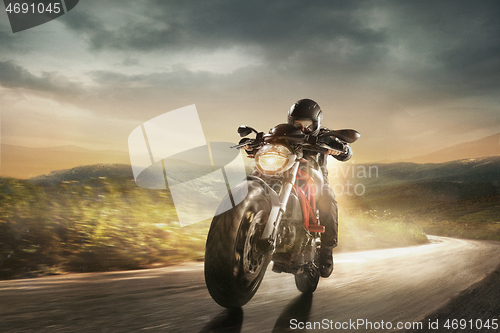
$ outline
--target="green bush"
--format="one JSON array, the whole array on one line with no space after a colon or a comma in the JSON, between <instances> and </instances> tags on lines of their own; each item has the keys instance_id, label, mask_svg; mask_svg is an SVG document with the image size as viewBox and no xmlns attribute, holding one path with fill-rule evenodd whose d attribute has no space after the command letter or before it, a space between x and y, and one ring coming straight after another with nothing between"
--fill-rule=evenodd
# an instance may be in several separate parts
<instances>
[{"instance_id":1,"label":"green bush","mask_svg":"<svg viewBox=\"0 0 500 333\"><path fill-rule=\"evenodd\" d=\"M101 177L80 181L62 181L44 185L35 185L27 181L0 177L0 279L53 274L69 271L78 272L119 270L152 267L173 264L188 260L202 260L210 220L180 228L169 191L143 189L138 187L133 180L125 178L107 178ZM348 251L412 245L427 242L426 235L415 225L388 219L371 211L367 212L358 208L340 211L340 250ZM341 208L348 203L339 203Z\"/></svg>"},{"instance_id":2,"label":"green bush","mask_svg":"<svg viewBox=\"0 0 500 333\"><path fill-rule=\"evenodd\" d=\"M50 186L33 185L26 181L1 178L0 186L0 278L56 273L60 271L99 271L148 267L156 264L173 263L187 259L197 259L202 258L207 225L202 223L191 227L181 228L177 221L177 217L170 197L166 191L146 190L140 188L131 180L92 179L86 182L68 181Z\"/></svg>"}]
</instances>

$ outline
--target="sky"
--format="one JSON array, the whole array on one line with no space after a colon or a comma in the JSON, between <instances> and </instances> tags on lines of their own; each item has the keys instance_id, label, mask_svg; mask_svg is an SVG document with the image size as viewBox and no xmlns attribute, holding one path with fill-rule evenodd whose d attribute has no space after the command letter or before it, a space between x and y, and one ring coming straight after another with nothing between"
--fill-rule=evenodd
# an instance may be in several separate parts
<instances>
[{"instance_id":1,"label":"sky","mask_svg":"<svg viewBox=\"0 0 500 333\"><path fill-rule=\"evenodd\" d=\"M28 30L12 33L6 12L0 11L0 115L2 143L30 147L74 145L89 149L127 151L128 135L145 121L167 112L192 104L196 105L207 141L238 141L237 126L245 124L266 132L276 124L286 122L287 111L296 100L307 98L315 100L324 112L324 126L332 129L353 128L361 132L361 138L353 144L354 162L393 160L423 155L455 144L479 139L500 132L500 2L496 1L237 1L231 0L209 1L106 1L82 0L72 11L50 22ZM189 132L189 122L178 124Z\"/></svg>"}]
</instances>

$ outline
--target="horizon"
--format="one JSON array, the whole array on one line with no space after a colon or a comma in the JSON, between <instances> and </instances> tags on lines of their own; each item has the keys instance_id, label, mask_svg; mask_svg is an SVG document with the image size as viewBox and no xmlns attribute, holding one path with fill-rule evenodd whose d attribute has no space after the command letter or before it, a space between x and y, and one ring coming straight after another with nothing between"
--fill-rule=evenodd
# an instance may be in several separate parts
<instances>
[{"instance_id":1,"label":"horizon","mask_svg":"<svg viewBox=\"0 0 500 333\"><path fill-rule=\"evenodd\" d=\"M4 145L13 146L24 148L43 149L48 148L46 149L54 148L71 147L75 147L91 151L117 151L125 153L129 154L127 150L113 149L102 149L104 150L87 148L74 144L67 144L44 146L30 146L18 145L3 143L0 142L0 144ZM460 144L478 141L484 139L498 135L500 135L500 130L499 132L480 138L476 140L471 140L465 141L439 148L438 147L436 151L454 146ZM409 158L419 157L417 156L413 156ZM500 141L499 144L500 146Z\"/></svg>"},{"instance_id":2,"label":"horizon","mask_svg":"<svg viewBox=\"0 0 500 333\"><path fill-rule=\"evenodd\" d=\"M348 167L351 165L371 165L371 166L400 163L427 164L440 164L457 161L472 159L480 159L492 157L500 157L498 153L494 154L469 157L459 157L439 162L415 162L416 159L448 149L471 143L498 136L500 141L500 132L498 133L478 140L463 142L449 147L439 148L435 151L423 156L417 156L399 160L390 160L368 161L355 162L351 160L346 162L341 162L329 157L330 161L328 165L330 170L340 167L342 169L344 164ZM44 171L37 174L33 174L27 175L21 171L19 174L19 168L16 168L17 173L6 172L2 172L1 163L1 158L0 161L0 177L11 177L21 179L26 179L48 175L53 172L64 171L76 168L98 165L110 165L114 164L127 165L131 166L129 158L128 152L116 150L112 152L118 152L122 154L120 157L126 159L127 161L116 160L109 162L99 162L99 160L94 160L93 162L77 164L61 168L53 169ZM98 153L109 152L109 150L105 150L101 151L97 150L92 150L72 145L68 145L64 146L40 147L29 147L15 146L23 148L30 149L50 150L54 148L59 148L72 147L85 150L90 153ZM5 146L10 146L5 144L1 144Z\"/></svg>"}]
</instances>

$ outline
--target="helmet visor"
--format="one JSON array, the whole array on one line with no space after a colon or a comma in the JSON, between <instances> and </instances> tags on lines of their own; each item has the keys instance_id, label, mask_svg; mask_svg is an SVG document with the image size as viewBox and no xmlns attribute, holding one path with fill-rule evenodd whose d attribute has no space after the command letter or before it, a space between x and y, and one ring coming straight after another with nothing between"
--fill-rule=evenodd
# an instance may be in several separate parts
<instances>
[{"instance_id":1,"label":"helmet visor","mask_svg":"<svg viewBox=\"0 0 500 333\"><path fill-rule=\"evenodd\" d=\"M307 133L311 132L313 129L313 125L314 125L312 120L294 120L294 121L293 125L298 128L302 130L302 132Z\"/></svg>"}]
</instances>

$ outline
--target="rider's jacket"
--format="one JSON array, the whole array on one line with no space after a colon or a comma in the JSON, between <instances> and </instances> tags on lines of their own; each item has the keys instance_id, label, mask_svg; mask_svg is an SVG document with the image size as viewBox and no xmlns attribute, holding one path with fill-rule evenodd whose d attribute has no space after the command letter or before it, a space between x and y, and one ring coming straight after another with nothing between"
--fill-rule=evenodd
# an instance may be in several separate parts
<instances>
[{"instance_id":1,"label":"rider's jacket","mask_svg":"<svg viewBox=\"0 0 500 333\"><path fill-rule=\"evenodd\" d=\"M340 150L346 152L335 156L332 155L334 158L340 161L345 161L349 160L352 156L352 149L348 143L342 143L336 140L332 137L326 137L319 140L334 149ZM327 154L322 154L310 152L304 152L304 157L314 159L318 164L322 171L324 179L324 183L327 187L329 183L328 181L327 158ZM320 130L318 135L330 131L329 129L322 127Z\"/></svg>"}]
</instances>

